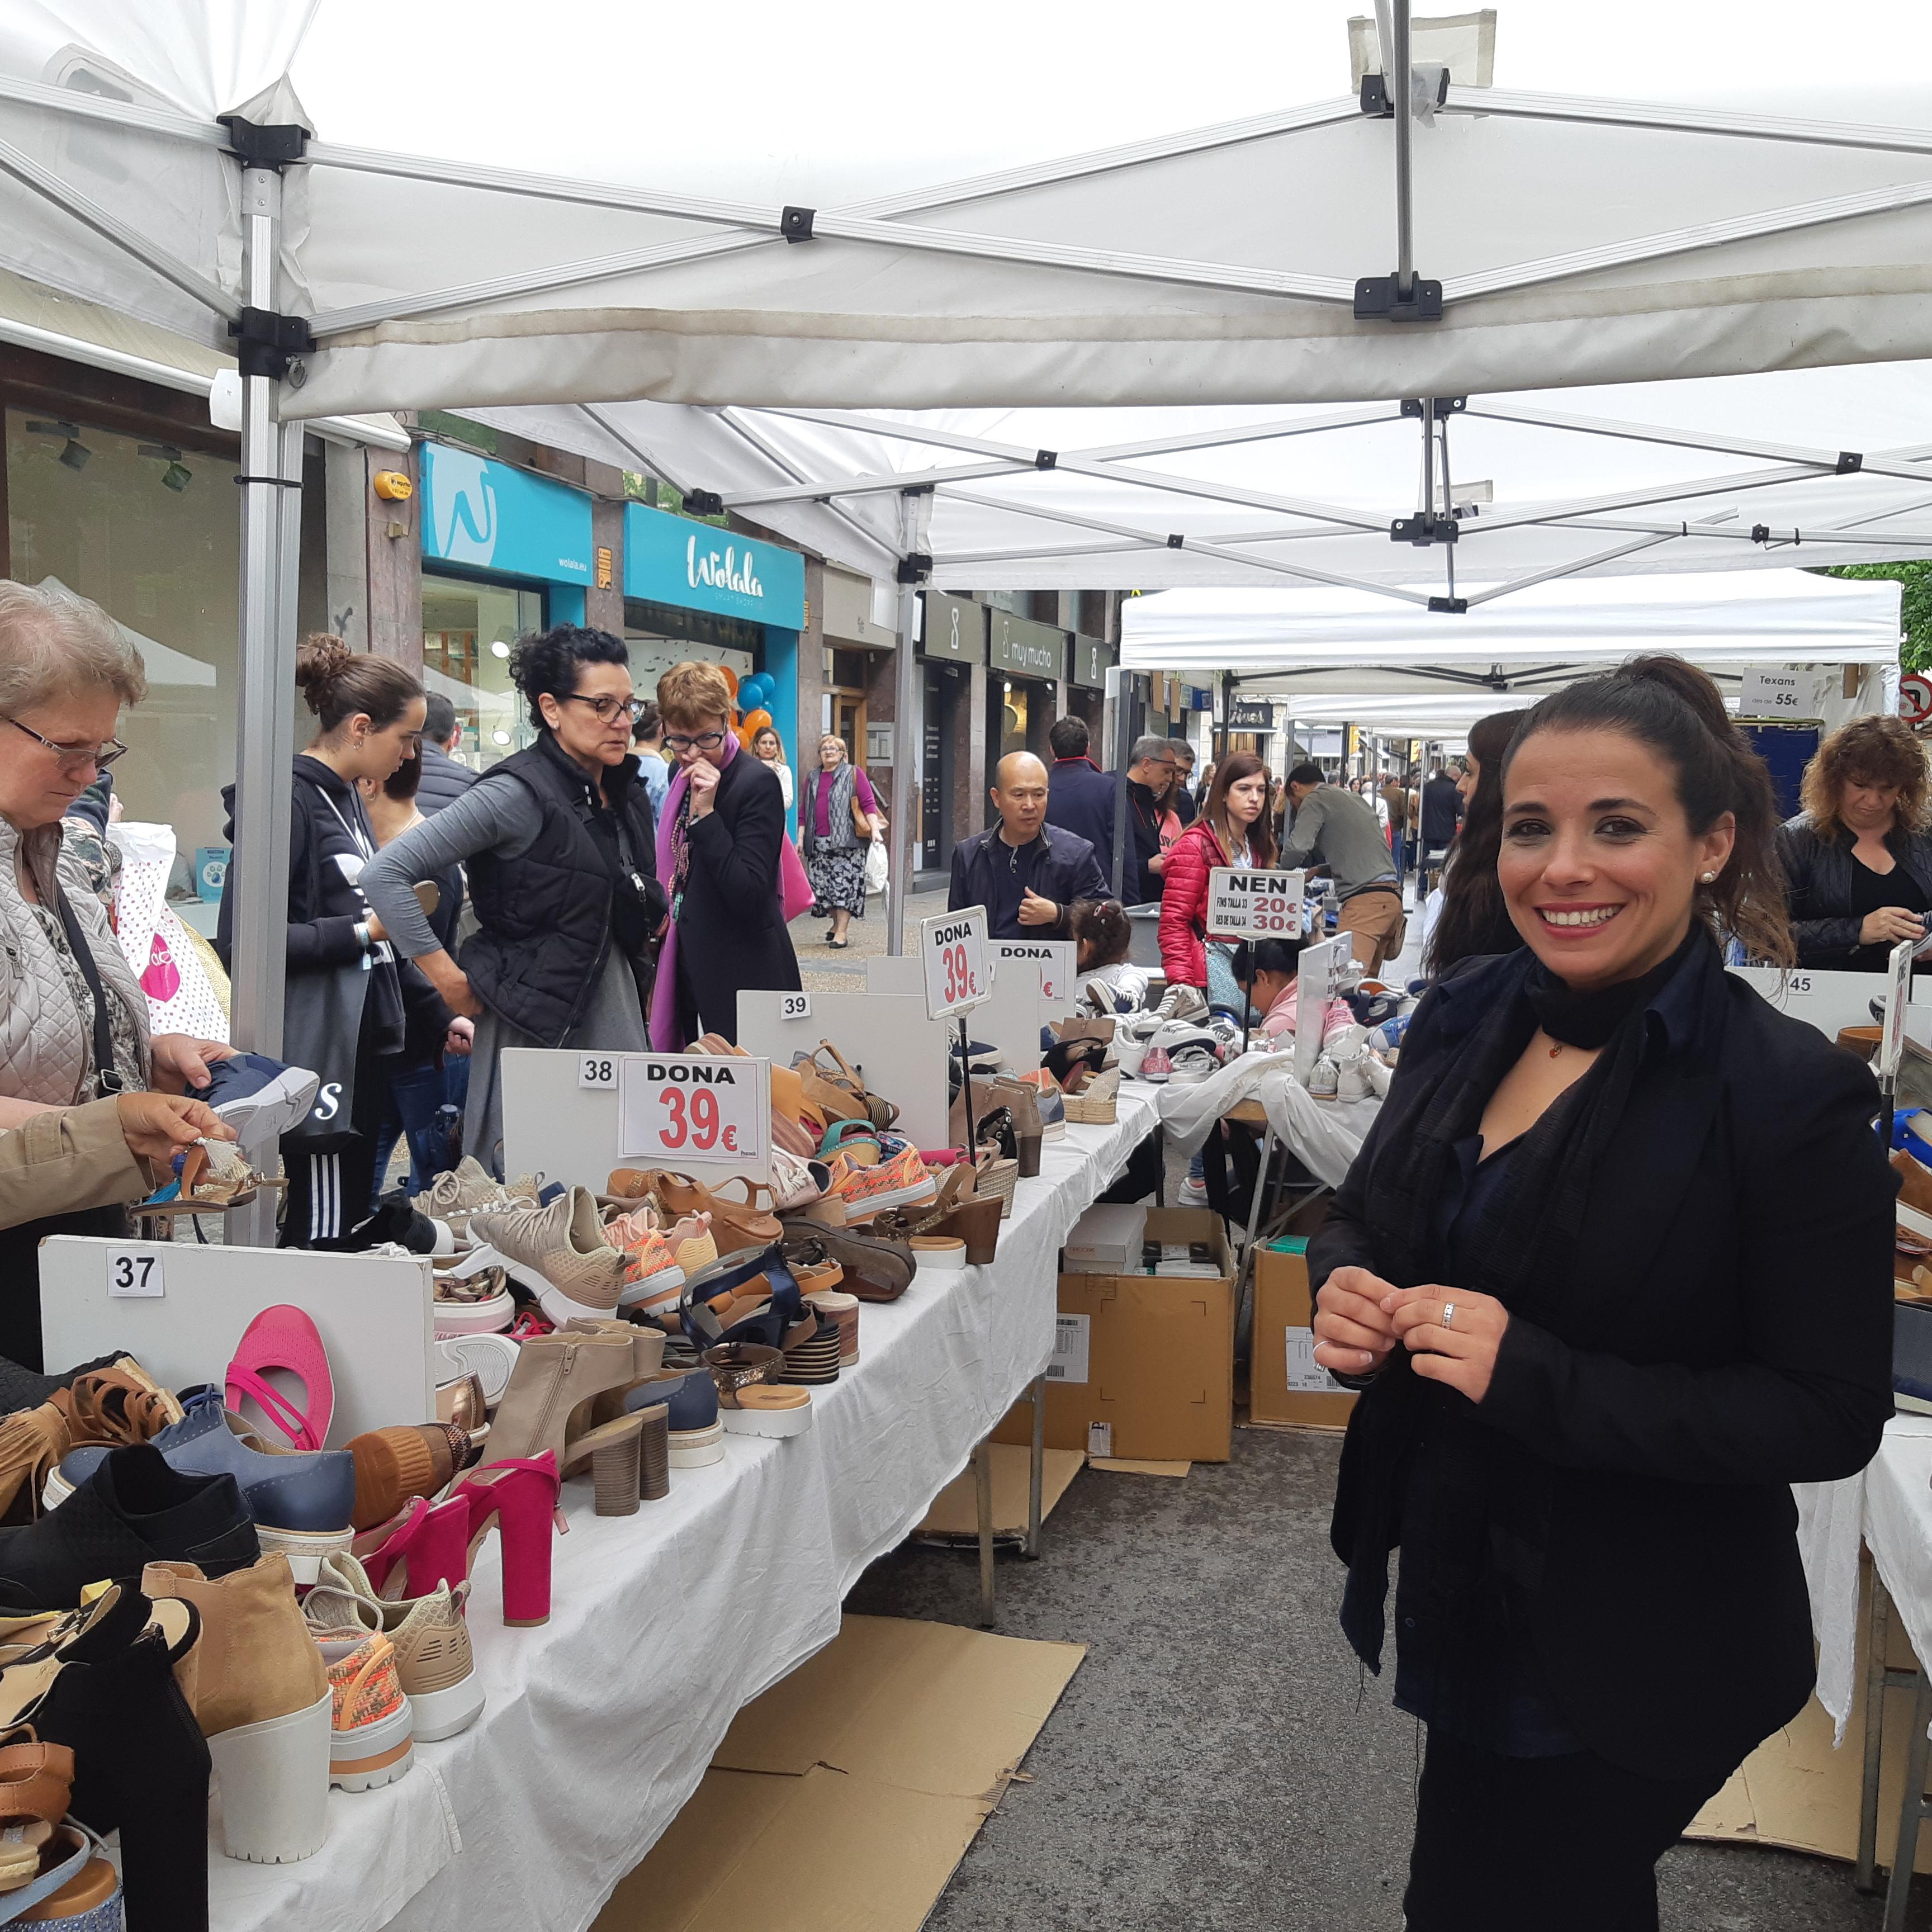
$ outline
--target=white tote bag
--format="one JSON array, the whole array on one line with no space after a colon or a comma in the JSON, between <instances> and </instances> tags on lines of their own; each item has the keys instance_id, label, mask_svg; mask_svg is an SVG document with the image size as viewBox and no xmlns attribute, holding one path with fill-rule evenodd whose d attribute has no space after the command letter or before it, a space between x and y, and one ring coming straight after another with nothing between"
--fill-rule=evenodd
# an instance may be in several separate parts
<instances>
[{"instance_id":1,"label":"white tote bag","mask_svg":"<svg viewBox=\"0 0 1932 1932\"><path fill-rule=\"evenodd\" d=\"M229 1039L229 1022L224 1004L184 924L166 902L166 892L177 850L175 831L167 824L123 821L110 826L108 836L123 860L116 890L116 934L121 948L146 995L152 1034L177 1032L224 1042Z\"/></svg>"},{"instance_id":2,"label":"white tote bag","mask_svg":"<svg viewBox=\"0 0 1932 1932\"><path fill-rule=\"evenodd\" d=\"M885 892L888 884L889 863L886 847L883 839L875 833L867 851L864 879L866 891L868 896Z\"/></svg>"}]
</instances>

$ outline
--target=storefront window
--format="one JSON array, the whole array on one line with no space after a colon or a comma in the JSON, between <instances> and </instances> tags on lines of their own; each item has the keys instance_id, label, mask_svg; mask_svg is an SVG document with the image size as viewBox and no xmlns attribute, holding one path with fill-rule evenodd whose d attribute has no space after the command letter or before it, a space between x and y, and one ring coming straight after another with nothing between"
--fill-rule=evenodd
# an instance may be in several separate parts
<instances>
[{"instance_id":1,"label":"storefront window","mask_svg":"<svg viewBox=\"0 0 1932 1932\"><path fill-rule=\"evenodd\" d=\"M658 679L676 664L689 661L725 664L741 678L760 668L764 639L764 626L718 614L687 609L634 598L625 601L625 630L634 687L642 697L654 698Z\"/></svg>"},{"instance_id":2,"label":"storefront window","mask_svg":"<svg viewBox=\"0 0 1932 1932\"><path fill-rule=\"evenodd\" d=\"M475 769L483 770L534 740L520 699L509 681L508 656L516 639L544 626L544 601L542 592L506 584L476 581L425 570L422 579L424 676L428 688L451 699L462 734L455 756Z\"/></svg>"},{"instance_id":3,"label":"storefront window","mask_svg":"<svg viewBox=\"0 0 1932 1932\"><path fill-rule=\"evenodd\" d=\"M1024 682L1008 680L1004 682L1000 730L1000 755L1027 750L1029 747L1030 687Z\"/></svg>"},{"instance_id":4,"label":"storefront window","mask_svg":"<svg viewBox=\"0 0 1932 1932\"><path fill-rule=\"evenodd\" d=\"M4 423L11 575L30 586L57 583L97 602L129 632L146 660L148 698L123 716L118 733L131 748L112 773L127 818L172 824L182 855L192 866L195 848L225 844L220 788L233 775L237 674L238 529L233 458L139 440L44 413L8 410Z\"/></svg>"}]
</instances>

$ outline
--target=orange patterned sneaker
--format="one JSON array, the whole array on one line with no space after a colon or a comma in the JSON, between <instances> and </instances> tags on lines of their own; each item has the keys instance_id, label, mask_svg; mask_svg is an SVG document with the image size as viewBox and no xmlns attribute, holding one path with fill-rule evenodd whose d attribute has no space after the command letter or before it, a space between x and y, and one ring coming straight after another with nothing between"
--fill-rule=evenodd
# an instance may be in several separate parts
<instances>
[{"instance_id":1,"label":"orange patterned sneaker","mask_svg":"<svg viewBox=\"0 0 1932 1932\"><path fill-rule=\"evenodd\" d=\"M412 1708L402 1688L392 1641L384 1634L318 1640L333 1694L329 1781L344 1790L361 1791L389 1784L406 1773L413 1762Z\"/></svg>"},{"instance_id":2,"label":"orange patterned sneaker","mask_svg":"<svg viewBox=\"0 0 1932 1932\"><path fill-rule=\"evenodd\" d=\"M604 1224L604 1239L624 1254L624 1276L616 1306L625 1310L640 1303L653 1307L681 1289L687 1274L660 1231L656 1212L646 1204L628 1212L619 1210L607 1214Z\"/></svg>"},{"instance_id":3,"label":"orange patterned sneaker","mask_svg":"<svg viewBox=\"0 0 1932 1932\"><path fill-rule=\"evenodd\" d=\"M848 1225L863 1221L888 1208L929 1202L937 1197L937 1184L916 1149L909 1147L872 1166L860 1167L835 1156L832 1192L844 1202Z\"/></svg>"},{"instance_id":4,"label":"orange patterned sneaker","mask_svg":"<svg viewBox=\"0 0 1932 1932\"><path fill-rule=\"evenodd\" d=\"M470 1587L466 1582L452 1589L446 1580L429 1594L395 1602L379 1598L357 1558L346 1551L324 1558L316 1584L304 1600L304 1613L317 1640L353 1645L375 1634L392 1641L398 1677L410 1706L412 1735L416 1742L430 1742L454 1736L472 1724L484 1708L485 1693L475 1672L472 1650L462 1612Z\"/></svg>"}]
</instances>

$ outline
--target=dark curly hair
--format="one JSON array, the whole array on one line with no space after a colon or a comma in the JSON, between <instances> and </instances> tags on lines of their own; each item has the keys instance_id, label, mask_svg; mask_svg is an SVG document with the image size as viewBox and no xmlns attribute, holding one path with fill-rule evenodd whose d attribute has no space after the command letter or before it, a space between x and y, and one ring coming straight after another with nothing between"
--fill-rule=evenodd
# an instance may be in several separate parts
<instances>
[{"instance_id":1,"label":"dark curly hair","mask_svg":"<svg viewBox=\"0 0 1932 1932\"><path fill-rule=\"evenodd\" d=\"M1897 788L1896 823L1904 831L1924 830L1932 820L1932 792L1924 748L1902 719L1892 716L1866 716L1852 719L1827 736L1805 768L1802 782L1801 802L1820 836L1834 838L1844 829L1839 814L1845 784L1850 783Z\"/></svg>"},{"instance_id":2,"label":"dark curly hair","mask_svg":"<svg viewBox=\"0 0 1932 1932\"><path fill-rule=\"evenodd\" d=\"M628 650L623 641L606 631L562 624L520 639L512 648L508 664L512 680L525 699L532 724L539 730L548 729L538 700L546 693L560 702L575 692L581 667L592 662L628 666Z\"/></svg>"},{"instance_id":3,"label":"dark curly hair","mask_svg":"<svg viewBox=\"0 0 1932 1932\"><path fill-rule=\"evenodd\" d=\"M1074 902L1067 914L1069 932L1076 942L1078 970L1083 973L1126 962L1132 947L1132 928L1119 902L1110 899L1102 901L1083 900ZM1078 959L1080 950L1090 944L1094 950L1091 958Z\"/></svg>"},{"instance_id":4,"label":"dark curly hair","mask_svg":"<svg viewBox=\"0 0 1932 1932\"><path fill-rule=\"evenodd\" d=\"M1788 967L1795 962L1783 873L1772 839L1779 820L1768 769L1726 714L1718 688L1706 674L1679 657L1653 654L1634 658L1611 672L1577 682L1540 702L1516 728L1503 761L1504 778L1526 742L1542 731L1618 730L1647 746L1675 769L1676 796L1694 836L1702 835L1729 812L1736 826L1733 849L1714 883L1696 888L1695 908L1720 935L1736 937L1754 961Z\"/></svg>"}]
</instances>

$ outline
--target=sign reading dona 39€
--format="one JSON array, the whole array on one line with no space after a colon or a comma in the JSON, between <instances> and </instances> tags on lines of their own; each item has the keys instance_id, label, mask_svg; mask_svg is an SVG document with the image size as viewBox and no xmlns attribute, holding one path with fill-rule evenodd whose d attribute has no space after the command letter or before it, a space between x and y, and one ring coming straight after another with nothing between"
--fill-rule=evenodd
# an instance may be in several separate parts
<instances>
[{"instance_id":1,"label":"sign reading dona 39\u20ac","mask_svg":"<svg viewBox=\"0 0 1932 1932\"><path fill-rule=\"evenodd\" d=\"M617 1160L683 1172L698 1172L767 1180L770 1158L770 1060L748 1056L707 1056L647 1053L622 1054L618 1062Z\"/></svg>"},{"instance_id":2,"label":"sign reading dona 39\u20ac","mask_svg":"<svg viewBox=\"0 0 1932 1932\"><path fill-rule=\"evenodd\" d=\"M920 924L920 949L927 1010L929 1018L947 1018L983 1003L992 996L993 968L988 957L986 909L977 906L927 918Z\"/></svg>"},{"instance_id":3,"label":"sign reading dona 39\u20ac","mask_svg":"<svg viewBox=\"0 0 1932 1932\"><path fill-rule=\"evenodd\" d=\"M1210 937L1218 938L1300 938L1306 874L1303 870L1283 871L1219 867L1210 869L1206 932Z\"/></svg>"}]
</instances>

